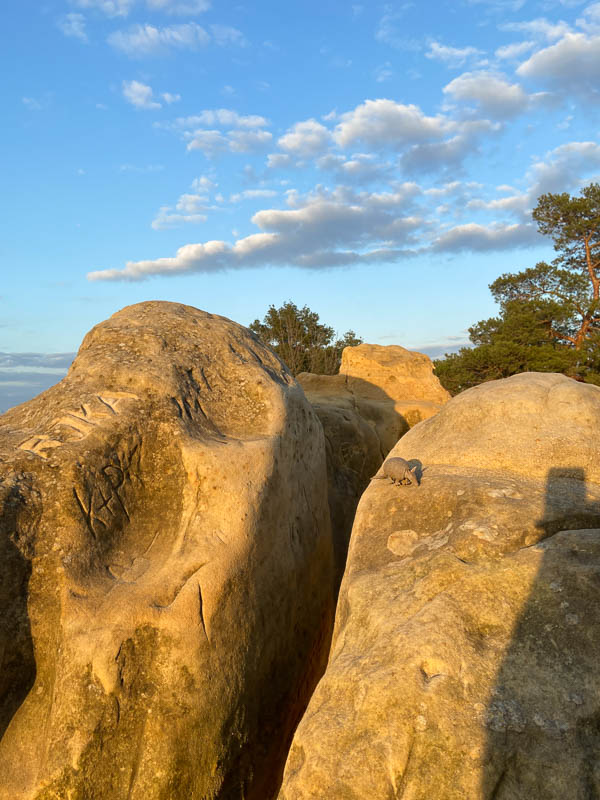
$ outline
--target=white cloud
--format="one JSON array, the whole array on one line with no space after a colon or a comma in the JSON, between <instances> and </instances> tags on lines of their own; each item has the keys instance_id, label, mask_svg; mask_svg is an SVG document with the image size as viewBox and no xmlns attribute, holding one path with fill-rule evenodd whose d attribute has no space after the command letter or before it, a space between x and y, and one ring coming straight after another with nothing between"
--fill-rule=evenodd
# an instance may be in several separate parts
<instances>
[{"instance_id":1,"label":"white cloud","mask_svg":"<svg viewBox=\"0 0 600 800\"><path fill-rule=\"evenodd\" d=\"M384 12L378 24L375 35L375 39L380 42L401 50L408 51L413 51L420 50L421 46L419 42L413 38L408 37L403 33L406 29L401 22L404 15L404 11L409 7L410 3L406 3L397 11L392 5L388 4L384 6Z\"/></svg>"},{"instance_id":2,"label":"white cloud","mask_svg":"<svg viewBox=\"0 0 600 800\"><path fill-rule=\"evenodd\" d=\"M187 151L201 150L208 157L212 157L228 150L234 153L246 153L259 152L270 146L272 139L272 133L262 130L233 130L223 133L214 129L199 129L183 135L188 140Z\"/></svg>"},{"instance_id":3,"label":"white cloud","mask_svg":"<svg viewBox=\"0 0 600 800\"><path fill-rule=\"evenodd\" d=\"M46 101L41 101L37 99L32 97L24 96L22 100L23 105L30 110L35 111L41 111L46 107L47 103Z\"/></svg>"},{"instance_id":4,"label":"white cloud","mask_svg":"<svg viewBox=\"0 0 600 800\"><path fill-rule=\"evenodd\" d=\"M455 173L465 158L476 155L478 151L478 143L481 137L498 131L500 127L499 123L492 123L487 120L473 120L454 125L455 134L442 141L425 142L414 145L401 155L401 165L408 174L422 174L443 171Z\"/></svg>"},{"instance_id":5,"label":"white cloud","mask_svg":"<svg viewBox=\"0 0 600 800\"><path fill-rule=\"evenodd\" d=\"M486 71L466 72L453 80L443 88L444 94L449 95L455 100L477 103L484 114L495 118L506 119L514 116L526 110L530 102L530 98L520 85L510 83L501 75Z\"/></svg>"},{"instance_id":6,"label":"white cloud","mask_svg":"<svg viewBox=\"0 0 600 800\"><path fill-rule=\"evenodd\" d=\"M145 7L152 12L162 12L173 15L190 16L204 12L210 8L210 0L145 0ZM110 17L127 17L138 0L71 0L72 4L80 8L95 9Z\"/></svg>"},{"instance_id":7,"label":"white cloud","mask_svg":"<svg viewBox=\"0 0 600 800\"><path fill-rule=\"evenodd\" d=\"M65 36L72 38L76 38L83 42L88 43L88 38L86 28L85 17L79 13L68 13L57 23L59 28Z\"/></svg>"},{"instance_id":8,"label":"white cloud","mask_svg":"<svg viewBox=\"0 0 600 800\"><path fill-rule=\"evenodd\" d=\"M568 33L557 43L535 53L517 69L517 74L528 79L536 79L561 88L569 93L596 98L600 97L597 76L600 70L600 36L588 36L582 33Z\"/></svg>"},{"instance_id":9,"label":"white cloud","mask_svg":"<svg viewBox=\"0 0 600 800\"><path fill-rule=\"evenodd\" d=\"M471 199L467 204L468 208L488 211L503 212L516 218L522 224L531 224L531 212L539 196L546 193L575 192L582 185L590 180L597 180L600 169L600 145L594 142L571 142L559 146L545 154L544 158L536 160L527 171L525 178L528 184L527 190L518 193L512 186L500 185L495 190L504 193L509 192L508 196L484 200L480 198Z\"/></svg>"},{"instance_id":10,"label":"white cloud","mask_svg":"<svg viewBox=\"0 0 600 800\"><path fill-rule=\"evenodd\" d=\"M597 2L590 5L584 9L582 18L577 19L576 24L587 32L594 34L600 33L600 2Z\"/></svg>"},{"instance_id":11,"label":"white cloud","mask_svg":"<svg viewBox=\"0 0 600 800\"><path fill-rule=\"evenodd\" d=\"M214 130L198 130L190 135L190 139L187 145L187 151L199 150L209 157L212 157L228 149L228 143L227 139L220 131Z\"/></svg>"},{"instance_id":12,"label":"white cloud","mask_svg":"<svg viewBox=\"0 0 600 800\"><path fill-rule=\"evenodd\" d=\"M495 52L495 56L499 59L504 60L509 60L518 58L535 47L535 42L531 41L524 41L515 43L499 47Z\"/></svg>"},{"instance_id":13,"label":"white cloud","mask_svg":"<svg viewBox=\"0 0 600 800\"><path fill-rule=\"evenodd\" d=\"M218 271L226 269L247 268L260 265L290 264L301 268L316 269L362 263L397 260L412 255L413 251L408 246L425 223L420 217L408 212L418 188L413 184L403 184L391 193L353 192L342 187L330 192L320 187L304 198L293 192L289 194L291 208L285 210L267 209L258 212L251 219L261 232L237 240L234 245L220 240L187 245L179 249L174 257L128 263L123 270L99 270L88 275L89 280L141 280L152 275Z\"/></svg>"},{"instance_id":14,"label":"white cloud","mask_svg":"<svg viewBox=\"0 0 600 800\"><path fill-rule=\"evenodd\" d=\"M201 13L207 10L212 6L209 0L185 0L183 3L178 0L146 0L147 5L150 10L157 11L163 11L170 14L185 16L190 16Z\"/></svg>"},{"instance_id":15,"label":"white cloud","mask_svg":"<svg viewBox=\"0 0 600 800\"><path fill-rule=\"evenodd\" d=\"M331 140L331 134L329 130L314 119L310 119L295 124L287 133L278 140L279 147L297 156L303 156L310 157L322 152L327 148Z\"/></svg>"},{"instance_id":16,"label":"white cloud","mask_svg":"<svg viewBox=\"0 0 600 800\"><path fill-rule=\"evenodd\" d=\"M170 207L166 206L160 209L157 215L150 225L155 230L168 230L186 224L200 224L206 222L207 218L206 214L194 213L190 214L174 213Z\"/></svg>"},{"instance_id":17,"label":"white cloud","mask_svg":"<svg viewBox=\"0 0 600 800\"><path fill-rule=\"evenodd\" d=\"M137 0L71 0L76 7L88 9L96 9L110 17L127 16Z\"/></svg>"},{"instance_id":18,"label":"white cloud","mask_svg":"<svg viewBox=\"0 0 600 800\"><path fill-rule=\"evenodd\" d=\"M242 32L235 28L228 26L218 24L214 24L209 27L216 44L222 46L233 45L243 47L247 45L247 41Z\"/></svg>"},{"instance_id":19,"label":"white cloud","mask_svg":"<svg viewBox=\"0 0 600 800\"><path fill-rule=\"evenodd\" d=\"M600 146L597 142L589 141L574 141L559 146L550 151L541 159L535 162L528 173L528 177L532 184L530 192L533 197L550 192L561 192L578 190L583 183L599 179L600 163Z\"/></svg>"},{"instance_id":20,"label":"white cloud","mask_svg":"<svg viewBox=\"0 0 600 800\"><path fill-rule=\"evenodd\" d=\"M499 26L501 30L506 31L523 33L549 41L553 41L560 38L566 34L571 30L569 25L564 21L551 22L544 18L538 18L528 21L503 23Z\"/></svg>"},{"instance_id":21,"label":"white cloud","mask_svg":"<svg viewBox=\"0 0 600 800\"><path fill-rule=\"evenodd\" d=\"M461 48L457 48L443 45L433 40L429 46L429 50L424 54L427 58L441 61L450 67L457 67L462 65L469 59L484 55L483 51L471 46Z\"/></svg>"},{"instance_id":22,"label":"white cloud","mask_svg":"<svg viewBox=\"0 0 600 800\"><path fill-rule=\"evenodd\" d=\"M252 189L248 190L245 190L241 192L230 195L230 202L237 203L249 199L267 198L276 196L278 194L276 191L268 189Z\"/></svg>"},{"instance_id":23,"label":"white cloud","mask_svg":"<svg viewBox=\"0 0 600 800\"><path fill-rule=\"evenodd\" d=\"M388 80L393 77L394 73L392 69L389 60L383 64L378 66L374 71L374 75L376 82L380 83Z\"/></svg>"},{"instance_id":24,"label":"white cloud","mask_svg":"<svg viewBox=\"0 0 600 800\"><path fill-rule=\"evenodd\" d=\"M161 108L161 104L153 99L153 91L151 87L135 80L123 81L122 88L123 95L126 100L136 108L146 110L156 110Z\"/></svg>"},{"instance_id":25,"label":"white cloud","mask_svg":"<svg viewBox=\"0 0 600 800\"><path fill-rule=\"evenodd\" d=\"M192 181L191 188L198 194L203 194L205 195L209 193L217 187L217 183L216 183L208 177L203 175L196 178Z\"/></svg>"},{"instance_id":26,"label":"white cloud","mask_svg":"<svg viewBox=\"0 0 600 800\"><path fill-rule=\"evenodd\" d=\"M254 153L259 152L269 147L272 141L272 135L269 131L261 130L234 130L228 132L229 149L233 152L240 153Z\"/></svg>"},{"instance_id":27,"label":"white cloud","mask_svg":"<svg viewBox=\"0 0 600 800\"><path fill-rule=\"evenodd\" d=\"M174 94L166 92L161 94L161 96L168 105L172 104L181 100L181 94Z\"/></svg>"},{"instance_id":28,"label":"white cloud","mask_svg":"<svg viewBox=\"0 0 600 800\"><path fill-rule=\"evenodd\" d=\"M324 171L331 172L337 182L344 184L348 183L365 185L373 181L391 181L397 172L394 165L388 161L382 162L378 161L375 155L368 153L359 153L353 154L349 157L328 153L317 160L317 166Z\"/></svg>"},{"instance_id":29,"label":"white cloud","mask_svg":"<svg viewBox=\"0 0 600 800\"><path fill-rule=\"evenodd\" d=\"M442 116L428 117L416 105L404 105L388 99L367 100L352 111L340 115L341 122L336 126L334 134L335 141L342 147L347 147L357 142L361 141L375 148L388 147L395 149L403 149L407 144L442 137L447 127L446 122Z\"/></svg>"},{"instance_id":30,"label":"white cloud","mask_svg":"<svg viewBox=\"0 0 600 800\"><path fill-rule=\"evenodd\" d=\"M478 252L500 251L510 249L524 247L531 247L541 243L540 237L533 225L520 223L484 225L473 223L456 226L442 233L433 243L431 249L436 252L444 252L448 253L465 251Z\"/></svg>"},{"instance_id":31,"label":"white cloud","mask_svg":"<svg viewBox=\"0 0 600 800\"><path fill-rule=\"evenodd\" d=\"M232 128L262 128L268 125L268 120L262 116L256 115L241 115L232 109L209 109L201 111L198 115L177 118L170 126L183 130L190 130L197 127L208 126L220 126Z\"/></svg>"},{"instance_id":32,"label":"white cloud","mask_svg":"<svg viewBox=\"0 0 600 800\"><path fill-rule=\"evenodd\" d=\"M194 50L209 43L210 38L206 31L196 23L191 22L162 28L158 28L147 23L135 25L127 30L119 30L112 33L107 37L108 43L116 49L131 57L140 57L159 54L174 49L190 49Z\"/></svg>"},{"instance_id":33,"label":"white cloud","mask_svg":"<svg viewBox=\"0 0 600 800\"><path fill-rule=\"evenodd\" d=\"M277 169L284 168L292 166L292 160L289 154L272 153L267 156L267 168L272 169Z\"/></svg>"}]
</instances>

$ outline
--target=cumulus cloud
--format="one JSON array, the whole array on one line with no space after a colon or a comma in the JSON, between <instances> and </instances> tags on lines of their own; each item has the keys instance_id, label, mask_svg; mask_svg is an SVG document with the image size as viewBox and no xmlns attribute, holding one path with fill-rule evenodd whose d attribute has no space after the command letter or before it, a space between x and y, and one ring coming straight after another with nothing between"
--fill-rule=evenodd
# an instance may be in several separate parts
<instances>
[{"instance_id":1,"label":"cumulus cloud","mask_svg":"<svg viewBox=\"0 0 600 800\"><path fill-rule=\"evenodd\" d=\"M268 198L276 196L278 194L275 190L265 189L251 189L230 195L230 201L234 203L238 203L244 200L250 200L262 198Z\"/></svg>"},{"instance_id":2,"label":"cumulus cloud","mask_svg":"<svg viewBox=\"0 0 600 800\"><path fill-rule=\"evenodd\" d=\"M161 108L161 104L153 99L153 91L150 86L135 80L123 81L122 88L123 95L127 102L128 102L136 108L146 110L156 110Z\"/></svg>"},{"instance_id":3,"label":"cumulus cloud","mask_svg":"<svg viewBox=\"0 0 600 800\"><path fill-rule=\"evenodd\" d=\"M520 85L508 82L504 76L486 71L466 72L454 79L442 89L445 94L450 96L455 100L476 103L485 115L499 119L505 119L516 116L527 109L530 102L530 98Z\"/></svg>"},{"instance_id":4,"label":"cumulus cloud","mask_svg":"<svg viewBox=\"0 0 600 800\"><path fill-rule=\"evenodd\" d=\"M201 150L207 157L211 158L226 151L237 153L254 153L259 152L269 147L272 141L272 135L269 131L259 130L232 130L225 133L212 129L199 129L183 135L188 140L187 151Z\"/></svg>"},{"instance_id":5,"label":"cumulus cloud","mask_svg":"<svg viewBox=\"0 0 600 800\"><path fill-rule=\"evenodd\" d=\"M161 207L151 224L152 228L156 230L164 230L191 224L197 224L206 222L208 212L219 208L211 203L210 195L218 186L209 176L203 175L197 177L191 182L190 191L180 195L175 206L165 205Z\"/></svg>"},{"instance_id":6,"label":"cumulus cloud","mask_svg":"<svg viewBox=\"0 0 600 800\"><path fill-rule=\"evenodd\" d=\"M446 120L440 116L426 116L420 108L414 105L404 105L388 99L367 100L352 111L340 115L340 121L334 130L334 139L339 146L346 148L357 142L363 142L374 148L387 147L393 149L402 149L413 142L441 138L447 129Z\"/></svg>"},{"instance_id":7,"label":"cumulus cloud","mask_svg":"<svg viewBox=\"0 0 600 800\"><path fill-rule=\"evenodd\" d=\"M305 197L290 192L288 209L267 209L257 212L251 219L261 232L237 240L234 244L223 241L213 241L183 246L174 257L128 263L123 270L98 270L87 275L90 280L141 280L152 275L167 275L194 272L209 272L257 266L284 264L310 269L397 260L413 254L413 250L406 246L413 243L416 232L423 227L425 221L417 214L411 213L412 201L419 188L412 184L402 184L394 192L380 193L354 192L342 186L331 192L321 187Z\"/></svg>"},{"instance_id":8,"label":"cumulus cloud","mask_svg":"<svg viewBox=\"0 0 600 800\"><path fill-rule=\"evenodd\" d=\"M234 110L220 108L222 109L209 109L201 111L199 114L185 117L180 117L166 126L169 127L186 130L204 126L221 126L231 128L261 128L268 125L268 120L262 116L256 115L241 115Z\"/></svg>"},{"instance_id":9,"label":"cumulus cloud","mask_svg":"<svg viewBox=\"0 0 600 800\"><path fill-rule=\"evenodd\" d=\"M95 9L100 11L110 17L123 17L127 16L137 0L73 0L74 5L80 8L91 9Z\"/></svg>"},{"instance_id":10,"label":"cumulus cloud","mask_svg":"<svg viewBox=\"0 0 600 800\"><path fill-rule=\"evenodd\" d=\"M144 6L150 11L183 16L190 16L204 12L210 8L210 0L145 0ZM138 0L70 0L73 4L80 8L97 10L109 17L127 17Z\"/></svg>"},{"instance_id":11,"label":"cumulus cloud","mask_svg":"<svg viewBox=\"0 0 600 800\"><path fill-rule=\"evenodd\" d=\"M272 153L267 155L267 169L277 169L288 168L293 165L293 160L289 154L276 153Z\"/></svg>"},{"instance_id":12,"label":"cumulus cloud","mask_svg":"<svg viewBox=\"0 0 600 800\"><path fill-rule=\"evenodd\" d=\"M600 36L589 36L583 33L568 33L556 43L535 53L517 69L517 74L524 78L533 79L558 87L567 92L597 99L600 95L598 86L597 75L600 69Z\"/></svg>"},{"instance_id":13,"label":"cumulus cloud","mask_svg":"<svg viewBox=\"0 0 600 800\"><path fill-rule=\"evenodd\" d=\"M190 49L194 50L207 45L210 41L210 36L200 25L191 22L162 28L158 28L150 24L137 24L126 30L116 30L107 37L108 43L116 49L131 57L141 57L160 54L175 49Z\"/></svg>"},{"instance_id":14,"label":"cumulus cloud","mask_svg":"<svg viewBox=\"0 0 600 800\"><path fill-rule=\"evenodd\" d=\"M241 31L233 27L219 24L214 24L209 27L216 44L222 46L233 45L243 47L247 45L247 40Z\"/></svg>"},{"instance_id":15,"label":"cumulus cloud","mask_svg":"<svg viewBox=\"0 0 600 800\"><path fill-rule=\"evenodd\" d=\"M458 67L462 65L469 59L484 55L483 51L471 46L459 48L444 45L436 41L432 41L429 46L429 50L424 54L428 59L432 59L440 61L451 67Z\"/></svg>"},{"instance_id":16,"label":"cumulus cloud","mask_svg":"<svg viewBox=\"0 0 600 800\"><path fill-rule=\"evenodd\" d=\"M402 154L400 162L407 174L423 174L437 172L455 173L465 159L478 153L480 139L499 130L500 125L486 120L473 120L451 126L457 132L442 141L425 142L413 145Z\"/></svg>"},{"instance_id":17,"label":"cumulus cloud","mask_svg":"<svg viewBox=\"0 0 600 800\"><path fill-rule=\"evenodd\" d=\"M393 78L394 72L389 61L388 61L383 64L378 66L374 71L374 75L376 82L381 83Z\"/></svg>"},{"instance_id":18,"label":"cumulus cloud","mask_svg":"<svg viewBox=\"0 0 600 800\"><path fill-rule=\"evenodd\" d=\"M232 152L241 153L254 153L259 152L269 147L272 142L272 135L269 131L261 130L234 130L228 132L228 142L229 148Z\"/></svg>"},{"instance_id":19,"label":"cumulus cloud","mask_svg":"<svg viewBox=\"0 0 600 800\"><path fill-rule=\"evenodd\" d=\"M451 228L440 235L433 243L431 249L435 252L444 252L449 253L465 251L478 252L500 251L514 248L531 247L541 243L540 237L533 225L520 223L483 225L475 223L469 223Z\"/></svg>"},{"instance_id":20,"label":"cumulus cloud","mask_svg":"<svg viewBox=\"0 0 600 800\"><path fill-rule=\"evenodd\" d=\"M208 157L212 157L227 151L235 153L255 153L263 151L271 145L273 136L269 131L263 129L268 123L267 119L258 115L241 115L233 109L206 109L197 114L185 117L180 117L170 122L157 122L154 126L177 132L184 139L188 151L200 150ZM227 131L218 130L226 127L231 129Z\"/></svg>"},{"instance_id":21,"label":"cumulus cloud","mask_svg":"<svg viewBox=\"0 0 600 800\"><path fill-rule=\"evenodd\" d=\"M295 124L287 133L278 140L278 144L280 148L289 152L296 156L305 157L314 156L326 150L331 140L331 132L324 126L312 118Z\"/></svg>"},{"instance_id":22,"label":"cumulus cloud","mask_svg":"<svg viewBox=\"0 0 600 800\"><path fill-rule=\"evenodd\" d=\"M537 18L529 21L513 22L504 23L499 26L501 30L506 31L524 33L542 39L553 41L560 38L570 31L570 26L565 22L561 21L555 22L551 22L544 18Z\"/></svg>"},{"instance_id":23,"label":"cumulus cloud","mask_svg":"<svg viewBox=\"0 0 600 800\"><path fill-rule=\"evenodd\" d=\"M161 94L161 96L168 105L172 104L181 100L181 94L174 94L167 92Z\"/></svg>"},{"instance_id":24,"label":"cumulus cloud","mask_svg":"<svg viewBox=\"0 0 600 800\"><path fill-rule=\"evenodd\" d=\"M501 60L510 60L519 58L535 47L535 42L527 40L502 46L495 50L495 56Z\"/></svg>"},{"instance_id":25,"label":"cumulus cloud","mask_svg":"<svg viewBox=\"0 0 600 800\"><path fill-rule=\"evenodd\" d=\"M65 36L78 39L86 44L88 41L86 29L85 17L79 13L69 13L59 20L58 25L59 28Z\"/></svg>"},{"instance_id":26,"label":"cumulus cloud","mask_svg":"<svg viewBox=\"0 0 600 800\"><path fill-rule=\"evenodd\" d=\"M158 214L152 222L151 227L155 230L166 230L188 224L198 224L206 222L207 218L206 214L198 213L194 213L188 214L175 212L168 206L164 206L159 209Z\"/></svg>"},{"instance_id":27,"label":"cumulus cloud","mask_svg":"<svg viewBox=\"0 0 600 800\"><path fill-rule=\"evenodd\" d=\"M531 212L539 196L546 193L575 192L584 184L592 180L597 180L600 169L600 145L592 141L582 142L575 141L561 145L546 153L544 157L534 161L525 176L528 187L524 192L516 192L511 186L499 185L497 191L509 195L485 200L480 198L470 199L466 208L505 213L515 218L522 224L531 224Z\"/></svg>"},{"instance_id":28,"label":"cumulus cloud","mask_svg":"<svg viewBox=\"0 0 600 800\"><path fill-rule=\"evenodd\" d=\"M577 25L584 30L589 33L595 34L600 33L600 2L596 2L586 7L583 12L583 16L576 21Z\"/></svg>"},{"instance_id":29,"label":"cumulus cloud","mask_svg":"<svg viewBox=\"0 0 600 800\"><path fill-rule=\"evenodd\" d=\"M209 157L212 157L228 149L228 140L219 130L198 130L190 134L187 149L189 151L199 150Z\"/></svg>"},{"instance_id":30,"label":"cumulus cloud","mask_svg":"<svg viewBox=\"0 0 600 800\"><path fill-rule=\"evenodd\" d=\"M209 9L211 5L208 0L185 0L181 2L178 0L146 0L147 5L150 10L157 11L162 11L169 14L185 16L190 16L201 13Z\"/></svg>"}]
</instances>

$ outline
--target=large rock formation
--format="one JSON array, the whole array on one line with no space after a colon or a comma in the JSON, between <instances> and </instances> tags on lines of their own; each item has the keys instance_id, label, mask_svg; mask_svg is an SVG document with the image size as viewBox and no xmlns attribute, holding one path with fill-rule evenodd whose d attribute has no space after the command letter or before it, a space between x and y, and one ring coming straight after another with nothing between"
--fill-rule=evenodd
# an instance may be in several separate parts
<instances>
[{"instance_id":1,"label":"large rock formation","mask_svg":"<svg viewBox=\"0 0 600 800\"><path fill-rule=\"evenodd\" d=\"M418 422L435 414L450 397L433 374L433 362L425 355L410 351L398 346L361 345L344 349L339 375L299 374L298 379L323 425L327 446L327 463L330 507L339 580L345 565L348 542L358 502L369 481L399 438Z\"/></svg>"},{"instance_id":2,"label":"large rock formation","mask_svg":"<svg viewBox=\"0 0 600 800\"><path fill-rule=\"evenodd\" d=\"M321 425L289 372L249 331L225 319L173 303L141 303L118 313L88 333L67 376L60 384L3 416L0 422L0 735L0 799L5 800L176 800L185 798L266 800L276 792L290 736L325 662L332 615L332 554L326 491L325 452Z\"/></svg>"},{"instance_id":3,"label":"large rock formation","mask_svg":"<svg viewBox=\"0 0 600 800\"><path fill-rule=\"evenodd\" d=\"M422 469L420 487L393 486L387 479L375 479L360 501L341 589L329 664L295 736L285 771L281 800L385 800L396 797L413 800L511 800L530 798L582 800L600 795L600 677L600 463L597 432L600 427L600 389L557 375L532 373L482 385L457 396L434 417L411 429L389 455L403 457Z\"/></svg>"}]
</instances>

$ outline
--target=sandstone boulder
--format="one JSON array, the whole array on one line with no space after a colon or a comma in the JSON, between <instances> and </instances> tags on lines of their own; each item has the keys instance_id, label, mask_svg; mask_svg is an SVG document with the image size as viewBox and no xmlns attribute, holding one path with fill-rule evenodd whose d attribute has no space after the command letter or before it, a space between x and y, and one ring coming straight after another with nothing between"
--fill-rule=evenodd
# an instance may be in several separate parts
<instances>
[{"instance_id":1,"label":"sandstone boulder","mask_svg":"<svg viewBox=\"0 0 600 800\"><path fill-rule=\"evenodd\" d=\"M329 665L295 734L285 772L280 800L389 800L513 800L531 798L582 800L600 795L600 682L597 666L600 655L600 464L597 434L600 423L600 389L558 375L526 374L473 388L450 401L436 416L416 426L400 440L389 457L403 457L421 469L420 487L393 486L390 481L377 475L359 504L339 599Z\"/></svg>"},{"instance_id":2,"label":"sandstone boulder","mask_svg":"<svg viewBox=\"0 0 600 800\"><path fill-rule=\"evenodd\" d=\"M179 304L152 302L126 308L92 330L85 338L67 377L58 385L0 418L0 736L0 799L5 800L112 800L267 799L276 793L289 739L324 665L332 615L332 551L326 489L325 447L320 422L286 368L247 330L228 320Z\"/></svg>"},{"instance_id":3,"label":"sandstone boulder","mask_svg":"<svg viewBox=\"0 0 600 800\"><path fill-rule=\"evenodd\" d=\"M391 449L413 424L436 413L450 397L433 374L433 364L427 356L396 346L361 345L344 349L339 375L299 374L297 378L323 425L327 446L327 463L330 506L338 575L340 580L345 564L348 542L358 501L369 482Z\"/></svg>"},{"instance_id":4,"label":"sandstone boulder","mask_svg":"<svg viewBox=\"0 0 600 800\"><path fill-rule=\"evenodd\" d=\"M407 427L400 434L417 423L436 414L451 397L433 373L433 363L427 355L412 351L396 345L383 346L364 343L355 347L344 348L339 374L345 374L348 391L361 399L364 410L369 406L374 410L379 406L392 406L395 414L403 419ZM376 420L376 426L387 455L398 439L393 422Z\"/></svg>"}]
</instances>

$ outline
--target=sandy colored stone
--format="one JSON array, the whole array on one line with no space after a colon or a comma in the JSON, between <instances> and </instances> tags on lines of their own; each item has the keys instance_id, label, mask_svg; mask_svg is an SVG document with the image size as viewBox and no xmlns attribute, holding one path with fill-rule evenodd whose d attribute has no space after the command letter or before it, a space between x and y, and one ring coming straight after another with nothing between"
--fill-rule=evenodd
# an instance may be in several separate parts
<instances>
[{"instance_id":1,"label":"sandy colored stone","mask_svg":"<svg viewBox=\"0 0 600 800\"><path fill-rule=\"evenodd\" d=\"M433 372L433 364L429 356L395 345L360 344L355 347L346 347L343 352L340 374L348 376L350 389L357 391L365 397L369 396L370 386L377 386L389 397L397 403L409 405L421 401L423 405L423 420L432 415L427 413L428 403L440 406L448 402L450 396ZM363 386L360 381L365 381L369 386Z\"/></svg>"},{"instance_id":2,"label":"sandy colored stone","mask_svg":"<svg viewBox=\"0 0 600 800\"><path fill-rule=\"evenodd\" d=\"M388 480L374 480L359 503L337 609L333 643L328 667L297 730L287 763L279 800L322 800L520 800L527 798L583 800L600 795L600 680L597 667L600 656L600 478L597 459L600 422L600 390L559 376L531 374L479 386L451 400L436 417L412 428L390 454L422 463L422 481L419 487L392 486Z\"/></svg>"},{"instance_id":3,"label":"sandy colored stone","mask_svg":"<svg viewBox=\"0 0 600 800\"><path fill-rule=\"evenodd\" d=\"M236 800L267 800L276 790L290 736L324 664L332 614L332 549L327 501L325 451L321 424L289 372L248 330L226 319L178 304L153 302L128 307L93 329L85 338L67 377L58 386L0 417L0 796L4 800Z\"/></svg>"},{"instance_id":4,"label":"sandy colored stone","mask_svg":"<svg viewBox=\"0 0 600 800\"><path fill-rule=\"evenodd\" d=\"M368 483L394 445L414 424L436 413L449 396L432 372L434 367L427 356L398 347L362 344L343 350L342 365L339 375L323 375L302 373L296 377L323 425L327 446L328 485L337 570L340 579L344 568L349 538L358 502Z\"/></svg>"}]
</instances>

